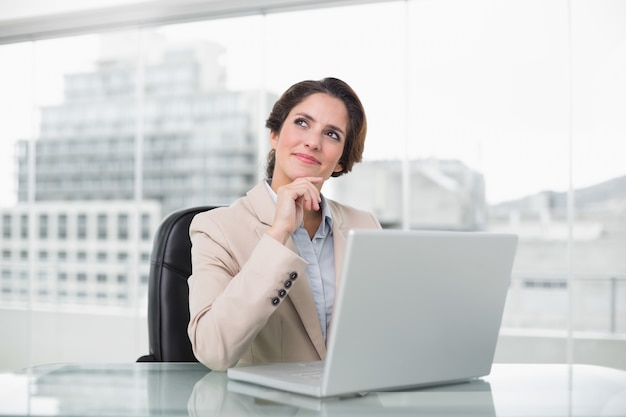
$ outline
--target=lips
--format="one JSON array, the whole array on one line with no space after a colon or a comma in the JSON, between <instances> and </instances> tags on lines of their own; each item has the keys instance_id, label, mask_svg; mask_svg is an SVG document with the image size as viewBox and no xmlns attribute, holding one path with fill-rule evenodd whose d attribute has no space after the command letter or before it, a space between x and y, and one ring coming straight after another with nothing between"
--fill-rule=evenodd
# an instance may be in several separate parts
<instances>
[{"instance_id":1,"label":"lips","mask_svg":"<svg viewBox=\"0 0 626 417\"><path fill-rule=\"evenodd\" d=\"M320 165L321 163L314 157L310 155L302 153L295 153L294 156L302 162L309 164L311 164Z\"/></svg>"}]
</instances>

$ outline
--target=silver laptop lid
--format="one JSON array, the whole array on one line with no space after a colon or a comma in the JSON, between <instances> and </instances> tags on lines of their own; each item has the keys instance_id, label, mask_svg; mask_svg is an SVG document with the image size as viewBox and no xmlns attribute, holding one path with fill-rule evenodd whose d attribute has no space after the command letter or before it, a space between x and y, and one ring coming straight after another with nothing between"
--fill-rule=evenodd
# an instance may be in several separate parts
<instances>
[{"instance_id":1,"label":"silver laptop lid","mask_svg":"<svg viewBox=\"0 0 626 417\"><path fill-rule=\"evenodd\" d=\"M367 391L454 382L488 374L492 364L517 243L517 236L513 235L472 232L449 232L382 230L353 230L348 237L345 258L328 341L329 345L322 388L323 395L357 390Z\"/></svg>"}]
</instances>

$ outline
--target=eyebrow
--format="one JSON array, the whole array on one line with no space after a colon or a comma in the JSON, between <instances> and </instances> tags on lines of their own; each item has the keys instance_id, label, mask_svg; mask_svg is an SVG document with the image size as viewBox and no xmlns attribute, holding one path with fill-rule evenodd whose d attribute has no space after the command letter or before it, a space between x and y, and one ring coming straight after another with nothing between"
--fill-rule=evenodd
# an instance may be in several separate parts
<instances>
[{"instance_id":1,"label":"eyebrow","mask_svg":"<svg viewBox=\"0 0 626 417\"><path fill-rule=\"evenodd\" d=\"M317 122L317 120L313 117L307 113L301 112L294 114L306 118L314 122ZM328 127L332 129L337 131L344 136L346 135L344 131L340 128L334 125L328 125Z\"/></svg>"}]
</instances>

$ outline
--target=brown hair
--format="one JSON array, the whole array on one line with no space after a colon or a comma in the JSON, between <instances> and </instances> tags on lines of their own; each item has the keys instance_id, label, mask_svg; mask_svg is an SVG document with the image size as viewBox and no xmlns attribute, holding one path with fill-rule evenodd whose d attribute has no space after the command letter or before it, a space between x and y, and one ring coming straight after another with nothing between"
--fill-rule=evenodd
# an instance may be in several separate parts
<instances>
[{"instance_id":1,"label":"brown hair","mask_svg":"<svg viewBox=\"0 0 626 417\"><path fill-rule=\"evenodd\" d=\"M366 115L360 100L352 88L344 82L336 78L325 78L318 81L309 80L296 83L286 90L274 105L272 110L266 122L266 126L274 133L279 133L290 111L307 97L315 93L325 93L342 101L347 109L349 122L344 149L339 162L343 169L338 172L333 172L331 176L337 177L351 171L354 163L361 162L363 153L367 127ZM275 152L273 148L268 154L266 172L267 178L272 178L275 165Z\"/></svg>"}]
</instances>

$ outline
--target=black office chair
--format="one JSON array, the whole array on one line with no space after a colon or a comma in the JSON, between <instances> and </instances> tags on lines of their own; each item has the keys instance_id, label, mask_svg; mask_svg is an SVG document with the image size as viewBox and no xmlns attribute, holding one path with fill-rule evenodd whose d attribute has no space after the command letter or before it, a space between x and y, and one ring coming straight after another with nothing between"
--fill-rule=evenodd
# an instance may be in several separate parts
<instances>
[{"instance_id":1,"label":"black office chair","mask_svg":"<svg viewBox=\"0 0 626 417\"><path fill-rule=\"evenodd\" d=\"M139 357L137 362L197 362L192 350L191 343L187 334L187 327L190 319L188 294L189 290L187 280L191 273L191 243L189 237L189 226L194 216L198 213L216 208L212 206L201 206L177 211L167 216L160 225L155 236L152 250L148 286L148 316L149 354Z\"/></svg>"}]
</instances>

